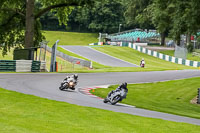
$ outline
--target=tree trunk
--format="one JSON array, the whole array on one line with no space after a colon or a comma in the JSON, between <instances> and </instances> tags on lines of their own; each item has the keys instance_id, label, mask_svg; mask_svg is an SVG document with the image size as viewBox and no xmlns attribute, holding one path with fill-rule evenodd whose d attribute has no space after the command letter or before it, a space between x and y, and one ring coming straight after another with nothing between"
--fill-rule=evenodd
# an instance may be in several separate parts
<instances>
[{"instance_id":1,"label":"tree trunk","mask_svg":"<svg viewBox=\"0 0 200 133\"><path fill-rule=\"evenodd\" d=\"M165 35L166 37L165 32L162 32L161 35L161 45L164 46L165 44Z\"/></svg>"},{"instance_id":2,"label":"tree trunk","mask_svg":"<svg viewBox=\"0 0 200 133\"><path fill-rule=\"evenodd\" d=\"M35 0L27 0L26 7L26 27L25 31L26 29L25 34L25 48L28 48L33 47L34 41L33 43L34 37L34 4Z\"/></svg>"},{"instance_id":3,"label":"tree trunk","mask_svg":"<svg viewBox=\"0 0 200 133\"><path fill-rule=\"evenodd\" d=\"M181 43L180 42L181 40L180 35L176 37L177 39L176 38L177 44L177 46L180 46Z\"/></svg>"}]
</instances>

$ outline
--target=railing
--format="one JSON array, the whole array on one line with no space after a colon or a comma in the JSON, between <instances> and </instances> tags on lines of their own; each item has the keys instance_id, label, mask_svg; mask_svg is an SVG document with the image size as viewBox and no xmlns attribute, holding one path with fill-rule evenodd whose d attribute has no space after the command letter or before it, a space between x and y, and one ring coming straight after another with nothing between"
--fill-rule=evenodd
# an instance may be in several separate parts
<instances>
[{"instance_id":1,"label":"railing","mask_svg":"<svg viewBox=\"0 0 200 133\"><path fill-rule=\"evenodd\" d=\"M86 67L90 68L91 66L91 61L89 61L82 59L67 55L57 50L56 52L56 56L58 56L67 61L72 63L73 64L77 64L75 63L80 62L80 65ZM52 52L52 48L50 48L50 47L45 45L41 45L41 47L45 48L46 46L46 50L51 53Z\"/></svg>"},{"instance_id":2,"label":"railing","mask_svg":"<svg viewBox=\"0 0 200 133\"><path fill-rule=\"evenodd\" d=\"M16 61L14 60L0 60L0 72L5 72L12 71L16 71Z\"/></svg>"},{"instance_id":3,"label":"railing","mask_svg":"<svg viewBox=\"0 0 200 133\"><path fill-rule=\"evenodd\" d=\"M45 71L46 67L46 62L42 61L38 61L26 60L0 60L0 72L36 72Z\"/></svg>"}]
</instances>

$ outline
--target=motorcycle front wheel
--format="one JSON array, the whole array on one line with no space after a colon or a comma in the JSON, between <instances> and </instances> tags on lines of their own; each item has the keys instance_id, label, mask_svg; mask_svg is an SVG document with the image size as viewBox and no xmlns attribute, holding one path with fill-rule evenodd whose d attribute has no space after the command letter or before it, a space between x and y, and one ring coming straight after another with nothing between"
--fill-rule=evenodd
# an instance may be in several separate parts
<instances>
[{"instance_id":1,"label":"motorcycle front wheel","mask_svg":"<svg viewBox=\"0 0 200 133\"><path fill-rule=\"evenodd\" d=\"M121 96L119 95L116 96L110 101L112 105L114 105L121 100Z\"/></svg>"},{"instance_id":2,"label":"motorcycle front wheel","mask_svg":"<svg viewBox=\"0 0 200 133\"><path fill-rule=\"evenodd\" d=\"M68 84L65 86L62 86L65 84L61 83L61 86L58 88L61 90L63 90L67 88L66 86L69 86L68 85Z\"/></svg>"},{"instance_id":3,"label":"motorcycle front wheel","mask_svg":"<svg viewBox=\"0 0 200 133\"><path fill-rule=\"evenodd\" d=\"M64 90L65 88L60 86L59 88L60 90Z\"/></svg>"},{"instance_id":4,"label":"motorcycle front wheel","mask_svg":"<svg viewBox=\"0 0 200 133\"><path fill-rule=\"evenodd\" d=\"M108 101L108 99L106 98L102 101L105 103L109 102Z\"/></svg>"}]
</instances>

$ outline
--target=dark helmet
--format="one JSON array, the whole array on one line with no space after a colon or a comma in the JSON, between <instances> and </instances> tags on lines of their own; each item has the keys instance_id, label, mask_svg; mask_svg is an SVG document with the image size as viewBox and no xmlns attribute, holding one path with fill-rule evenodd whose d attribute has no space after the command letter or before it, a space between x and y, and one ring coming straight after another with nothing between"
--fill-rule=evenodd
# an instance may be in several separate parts
<instances>
[{"instance_id":1,"label":"dark helmet","mask_svg":"<svg viewBox=\"0 0 200 133\"><path fill-rule=\"evenodd\" d=\"M121 85L126 88L127 88L127 83L125 82Z\"/></svg>"},{"instance_id":2,"label":"dark helmet","mask_svg":"<svg viewBox=\"0 0 200 133\"><path fill-rule=\"evenodd\" d=\"M76 74L74 74L74 78L77 79L78 77L78 75Z\"/></svg>"}]
</instances>

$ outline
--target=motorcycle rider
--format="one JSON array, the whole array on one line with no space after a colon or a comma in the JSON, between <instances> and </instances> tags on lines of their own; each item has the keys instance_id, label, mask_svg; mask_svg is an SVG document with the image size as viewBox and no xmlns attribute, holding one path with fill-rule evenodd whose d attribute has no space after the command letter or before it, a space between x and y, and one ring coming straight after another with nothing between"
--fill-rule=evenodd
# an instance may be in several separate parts
<instances>
[{"instance_id":1,"label":"motorcycle rider","mask_svg":"<svg viewBox=\"0 0 200 133\"><path fill-rule=\"evenodd\" d=\"M121 101L125 98L126 98L128 92L127 83L125 82L123 83L116 88L116 90L113 90L107 94L109 95L102 101L105 103L109 102L113 105L120 101Z\"/></svg>"},{"instance_id":2,"label":"motorcycle rider","mask_svg":"<svg viewBox=\"0 0 200 133\"><path fill-rule=\"evenodd\" d=\"M70 76L65 76L67 77L63 80L68 80L69 78L73 78L77 83L78 75L76 74L74 74Z\"/></svg>"},{"instance_id":3,"label":"motorcycle rider","mask_svg":"<svg viewBox=\"0 0 200 133\"><path fill-rule=\"evenodd\" d=\"M145 62L143 57L140 63L140 66L144 68L145 66Z\"/></svg>"},{"instance_id":4,"label":"motorcycle rider","mask_svg":"<svg viewBox=\"0 0 200 133\"><path fill-rule=\"evenodd\" d=\"M118 92L116 91L121 91L122 88L126 90L128 90L127 87L127 83L126 82L122 83L118 88L117 87L115 91Z\"/></svg>"},{"instance_id":5,"label":"motorcycle rider","mask_svg":"<svg viewBox=\"0 0 200 133\"><path fill-rule=\"evenodd\" d=\"M121 91L121 89L129 90L127 88L127 83L125 82L123 83L119 86L117 86L119 87L115 89L117 90L112 90L110 94L109 93L109 97L112 93L119 91Z\"/></svg>"},{"instance_id":6,"label":"motorcycle rider","mask_svg":"<svg viewBox=\"0 0 200 133\"><path fill-rule=\"evenodd\" d=\"M77 74L74 74L70 76L65 76L67 77L63 80L67 80L66 81L71 78L75 80L75 82L73 83L77 84L78 76ZM72 88L72 90L75 90L75 88Z\"/></svg>"}]
</instances>

